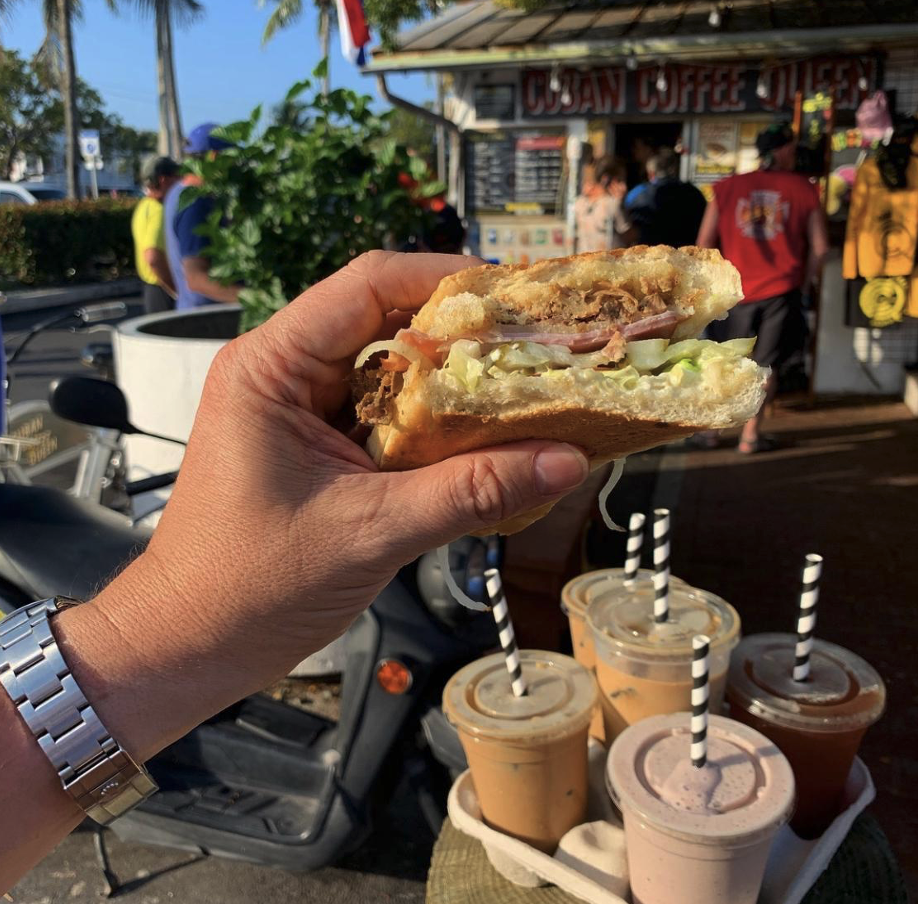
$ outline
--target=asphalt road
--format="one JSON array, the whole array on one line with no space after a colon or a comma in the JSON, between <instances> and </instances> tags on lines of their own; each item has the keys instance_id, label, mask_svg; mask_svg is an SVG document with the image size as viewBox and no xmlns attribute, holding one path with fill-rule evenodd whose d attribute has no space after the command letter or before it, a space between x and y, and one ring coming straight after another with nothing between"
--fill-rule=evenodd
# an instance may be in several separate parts
<instances>
[{"instance_id":1,"label":"asphalt road","mask_svg":"<svg viewBox=\"0 0 918 904\"><path fill-rule=\"evenodd\" d=\"M158 904L169 901L202 904L289 904L365 904L371 902L423 902L426 876L434 840L412 795L404 786L396 792L383 824L359 850L333 867L301 874L120 841L110 832L106 833L112 866L123 885L116 898L132 904ZM49 856L10 891L15 904L76 904L98 900L104 889L104 876L95 859L92 831L78 830L62 842ZM91 333L53 329L37 337L12 371L12 402L46 398L50 381L65 374L91 374L79 361L80 350L90 341L106 340L110 325ZM33 325L56 312L46 310L32 314L18 314L2 318L4 345L8 355ZM129 304L129 317L142 313L138 299L122 299Z\"/></svg>"}]
</instances>

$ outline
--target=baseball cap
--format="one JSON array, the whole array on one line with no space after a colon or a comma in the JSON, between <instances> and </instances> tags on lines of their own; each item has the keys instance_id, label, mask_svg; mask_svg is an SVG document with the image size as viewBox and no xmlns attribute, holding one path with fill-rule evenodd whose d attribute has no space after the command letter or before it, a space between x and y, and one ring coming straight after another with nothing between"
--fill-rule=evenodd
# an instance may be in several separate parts
<instances>
[{"instance_id":1,"label":"baseball cap","mask_svg":"<svg viewBox=\"0 0 918 904\"><path fill-rule=\"evenodd\" d=\"M795 140L795 135L789 123L785 122L779 122L771 124L757 135L756 142L756 147L760 156L767 154L790 143Z\"/></svg>"},{"instance_id":2,"label":"baseball cap","mask_svg":"<svg viewBox=\"0 0 918 904\"><path fill-rule=\"evenodd\" d=\"M233 147L232 143L223 139L213 136L212 132L219 127L217 123L204 123L195 127L187 136L184 147L185 152L191 154L200 154L209 151L218 151Z\"/></svg>"},{"instance_id":3,"label":"baseball cap","mask_svg":"<svg viewBox=\"0 0 918 904\"><path fill-rule=\"evenodd\" d=\"M153 157L146 160L141 167L141 180L143 184L155 184L160 178L178 175L181 168L179 164L172 158L165 156Z\"/></svg>"}]
</instances>

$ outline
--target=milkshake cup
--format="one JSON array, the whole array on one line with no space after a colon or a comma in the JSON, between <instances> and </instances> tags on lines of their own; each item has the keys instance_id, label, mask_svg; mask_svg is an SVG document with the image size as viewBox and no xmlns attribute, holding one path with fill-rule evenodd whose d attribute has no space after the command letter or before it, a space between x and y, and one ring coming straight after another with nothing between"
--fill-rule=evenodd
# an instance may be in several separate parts
<instances>
[{"instance_id":1,"label":"milkshake cup","mask_svg":"<svg viewBox=\"0 0 918 904\"><path fill-rule=\"evenodd\" d=\"M746 637L736 650L730 667L727 695L731 716L760 731L772 740L788 758L795 773L799 798L791 826L802 838L815 838L824 832L839 811L848 774L866 729L881 717L885 703L885 685L876 671L860 657L837 645L815 638L810 656L810 674L806 681L793 680L796 635L768 633Z\"/></svg>"},{"instance_id":2,"label":"milkshake cup","mask_svg":"<svg viewBox=\"0 0 918 904\"><path fill-rule=\"evenodd\" d=\"M722 706L730 653L739 641L740 619L735 609L721 598L678 581L670 582L668 621L656 623L653 616L654 589L646 579L633 589L596 586L586 615L595 646L595 668L604 720L605 739L608 744L628 726L647 717L691 710L691 686L692 637L698 633L710 637L710 711L719 714Z\"/></svg>"},{"instance_id":3,"label":"milkshake cup","mask_svg":"<svg viewBox=\"0 0 918 904\"><path fill-rule=\"evenodd\" d=\"M707 763L700 768L692 765L690 717L688 713L648 718L624 731L613 743L607 763L607 777L613 798L623 814L633 904L756 904L774 834L785 824L793 807L794 777L788 761L768 738L744 725L719 716L710 716L707 731Z\"/></svg>"},{"instance_id":4,"label":"milkshake cup","mask_svg":"<svg viewBox=\"0 0 918 904\"><path fill-rule=\"evenodd\" d=\"M448 720L457 727L486 824L551 854L564 834L587 818L587 732L597 693L591 673L570 657L550 652L520 650L521 669L528 691L525 696L513 696L504 654L494 654L467 665L452 677L444 690L443 707Z\"/></svg>"}]
</instances>

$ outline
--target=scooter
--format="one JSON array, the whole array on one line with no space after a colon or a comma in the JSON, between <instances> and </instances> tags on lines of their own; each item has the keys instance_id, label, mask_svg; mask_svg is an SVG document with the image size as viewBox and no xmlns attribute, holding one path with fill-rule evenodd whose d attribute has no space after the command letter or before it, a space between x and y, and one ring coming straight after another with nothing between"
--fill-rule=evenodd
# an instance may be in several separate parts
<instances>
[{"instance_id":1,"label":"scooter","mask_svg":"<svg viewBox=\"0 0 918 904\"><path fill-rule=\"evenodd\" d=\"M116 432L100 428L86 430L85 426L57 416L48 403L37 399L10 405L10 392L13 366L37 337L48 329L66 327L74 331L94 332L102 322L115 320L125 315L127 308L123 302L104 302L56 313L34 325L19 342L0 371L4 374L1 424L5 422L4 435L0 437L0 482L65 486L72 495L101 502L111 508L127 511L128 503L121 486L125 473L124 451ZM94 341L84 349L81 358L83 364L110 379L113 372L111 344Z\"/></svg>"},{"instance_id":2,"label":"scooter","mask_svg":"<svg viewBox=\"0 0 918 904\"><path fill-rule=\"evenodd\" d=\"M354 850L372 831L374 820L400 780L407 778L433 831L438 831L445 816L445 798L451 778L466 767L464 753L440 706L443 685L460 666L498 646L495 623L490 614L470 611L451 599L433 552L401 571L347 632L340 719L335 722L256 694L219 713L153 758L147 765L159 785L159 793L112 825L118 837L295 870L314 870ZM0 608L58 594L86 597L147 541L149 535L107 509L47 488L0 485ZM60 381L51 400L57 412L89 424L131 433L126 403L115 385L82 377ZM484 571L500 564L501 548L496 539L464 538L450 548L450 570L472 598L485 599ZM111 887L115 887L100 833L97 849Z\"/></svg>"}]
</instances>

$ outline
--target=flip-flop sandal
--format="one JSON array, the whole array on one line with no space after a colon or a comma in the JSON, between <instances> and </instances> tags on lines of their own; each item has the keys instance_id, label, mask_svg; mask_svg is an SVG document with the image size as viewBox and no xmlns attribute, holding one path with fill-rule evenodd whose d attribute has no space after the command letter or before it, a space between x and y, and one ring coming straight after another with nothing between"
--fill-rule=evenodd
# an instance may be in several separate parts
<instances>
[{"instance_id":1,"label":"flip-flop sandal","mask_svg":"<svg viewBox=\"0 0 918 904\"><path fill-rule=\"evenodd\" d=\"M773 437L765 436L760 436L757 440L751 443L743 441L739 443L736 450L738 454L747 455L773 451L779 448L779 443Z\"/></svg>"}]
</instances>

